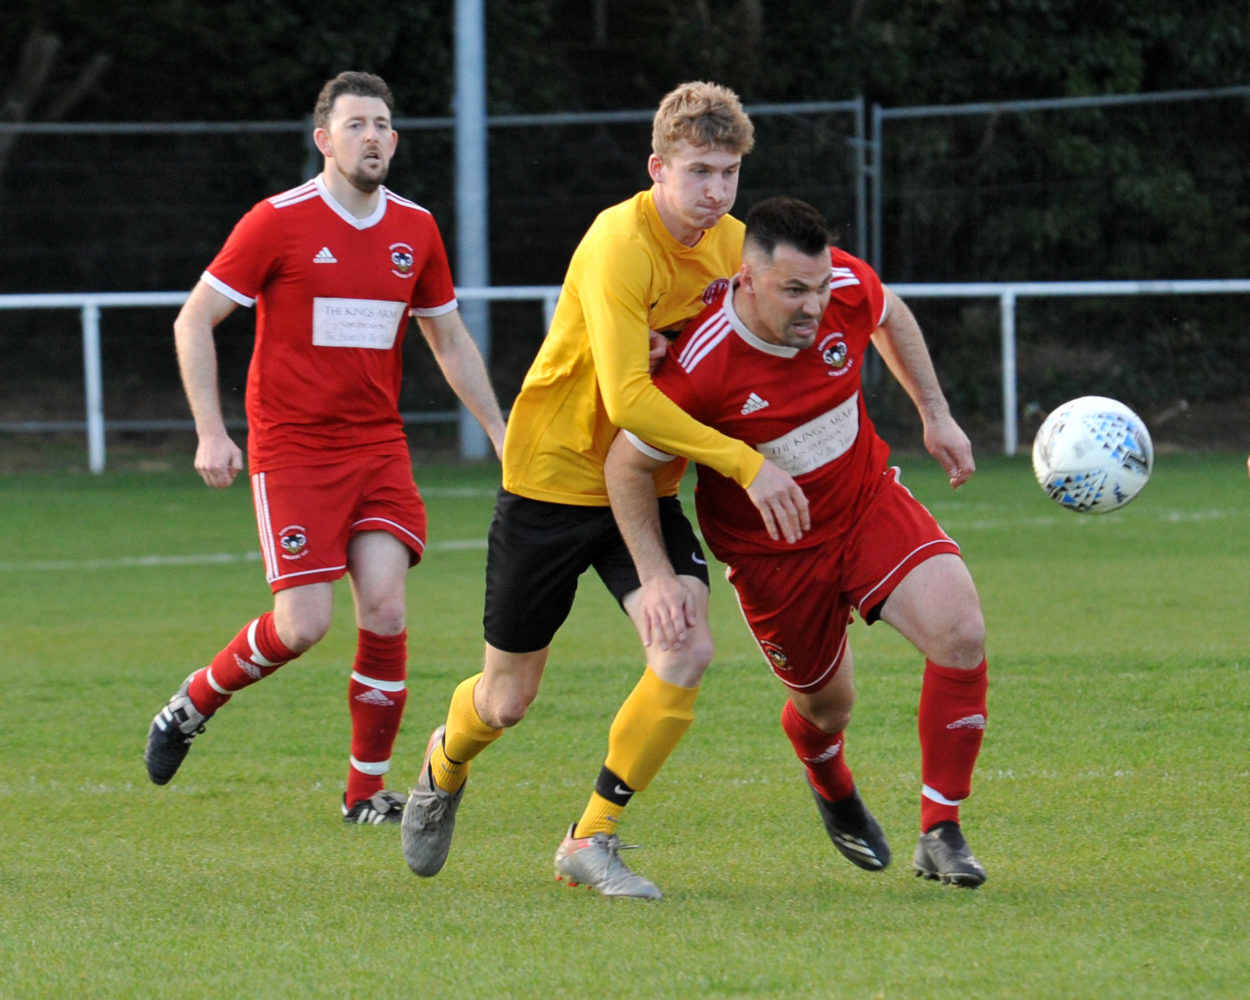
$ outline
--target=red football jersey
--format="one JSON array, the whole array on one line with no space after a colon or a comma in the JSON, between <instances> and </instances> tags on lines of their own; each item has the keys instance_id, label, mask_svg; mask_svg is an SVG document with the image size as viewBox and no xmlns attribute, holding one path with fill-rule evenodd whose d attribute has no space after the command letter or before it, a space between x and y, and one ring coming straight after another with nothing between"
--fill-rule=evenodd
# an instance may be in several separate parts
<instances>
[{"instance_id":1,"label":"red football jersey","mask_svg":"<svg viewBox=\"0 0 1250 1000\"><path fill-rule=\"evenodd\" d=\"M815 546L836 538L851 527L862 504L878 488L890 450L876 432L863 403L861 381L864 354L872 334L884 318L885 298L881 282L868 264L833 247L831 251L832 291L814 346L804 349L774 345L752 334L735 314L731 294L724 293L682 331L654 376L656 384L693 417L751 445L792 476L803 488L811 508L812 529L796 546L769 539L759 514L740 485L700 465L695 500L700 525L712 551L726 563L734 553L755 553Z\"/></svg>"},{"instance_id":2,"label":"red football jersey","mask_svg":"<svg viewBox=\"0 0 1250 1000\"><path fill-rule=\"evenodd\" d=\"M240 220L202 279L244 307L257 303L256 337L246 389L250 472L320 463L336 451L403 447L404 435L398 405L402 368L402 343L410 315L433 316L458 308L442 235L429 211L382 188L377 210L368 218L356 219L331 196L320 177L257 204Z\"/></svg>"}]
</instances>

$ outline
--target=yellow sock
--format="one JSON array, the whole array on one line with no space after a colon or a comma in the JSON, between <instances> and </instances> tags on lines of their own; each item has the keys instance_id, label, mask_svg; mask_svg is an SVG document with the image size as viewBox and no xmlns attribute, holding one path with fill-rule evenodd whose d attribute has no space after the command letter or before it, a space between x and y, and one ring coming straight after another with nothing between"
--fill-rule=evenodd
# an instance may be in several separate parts
<instances>
[{"instance_id":1,"label":"yellow sock","mask_svg":"<svg viewBox=\"0 0 1250 1000\"><path fill-rule=\"evenodd\" d=\"M461 682L454 691L449 708L443 741L430 754L431 774L436 784L445 791L454 793L462 786L468 775L470 761L502 734L503 730L490 728L479 717L474 706L473 696L476 686L482 675L479 673Z\"/></svg>"},{"instance_id":2,"label":"yellow sock","mask_svg":"<svg viewBox=\"0 0 1250 1000\"><path fill-rule=\"evenodd\" d=\"M600 832L611 834L616 832L623 805L610 801L597 793L593 792L582 816L577 823L574 835L578 837L588 837Z\"/></svg>"},{"instance_id":3,"label":"yellow sock","mask_svg":"<svg viewBox=\"0 0 1250 1000\"><path fill-rule=\"evenodd\" d=\"M641 679L619 709L610 729L607 757L595 789L575 830L576 837L590 836L597 832L614 833L622 811L634 793L647 787L693 721L693 708L699 688L684 688L664 681L647 666Z\"/></svg>"}]
</instances>

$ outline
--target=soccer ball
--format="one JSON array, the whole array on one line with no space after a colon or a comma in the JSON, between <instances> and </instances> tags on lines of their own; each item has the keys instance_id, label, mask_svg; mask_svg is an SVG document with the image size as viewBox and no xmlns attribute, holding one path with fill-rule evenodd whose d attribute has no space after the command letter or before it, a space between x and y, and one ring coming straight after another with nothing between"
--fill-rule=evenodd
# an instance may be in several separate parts
<instances>
[{"instance_id":1,"label":"soccer ball","mask_svg":"<svg viewBox=\"0 0 1250 1000\"><path fill-rule=\"evenodd\" d=\"M1039 429L1033 442L1032 459L1035 475L1044 492L1062 507L1081 513L1107 513L1121 508L1137 496L1148 482L1153 466L1153 445L1146 425L1132 410L1118 400L1097 396L1083 396L1063 404L1049 414Z\"/></svg>"}]
</instances>

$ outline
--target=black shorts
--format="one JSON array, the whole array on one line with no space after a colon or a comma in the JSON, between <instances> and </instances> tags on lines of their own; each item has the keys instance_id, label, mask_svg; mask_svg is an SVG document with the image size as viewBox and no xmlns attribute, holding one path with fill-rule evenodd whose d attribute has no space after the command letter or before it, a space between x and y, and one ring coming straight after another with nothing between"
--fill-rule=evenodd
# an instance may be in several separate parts
<instances>
[{"instance_id":1,"label":"black shorts","mask_svg":"<svg viewBox=\"0 0 1250 1000\"><path fill-rule=\"evenodd\" d=\"M486 642L506 652L523 653L546 648L570 613L579 576L592 566L618 602L641 585L635 567L609 507L587 507L532 500L500 489L489 531L485 592L484 631ZM707 563L697 537L676 497L659 498L660 520L666 548L676 573L708 581Z\"/></svg>"}]
</instances>

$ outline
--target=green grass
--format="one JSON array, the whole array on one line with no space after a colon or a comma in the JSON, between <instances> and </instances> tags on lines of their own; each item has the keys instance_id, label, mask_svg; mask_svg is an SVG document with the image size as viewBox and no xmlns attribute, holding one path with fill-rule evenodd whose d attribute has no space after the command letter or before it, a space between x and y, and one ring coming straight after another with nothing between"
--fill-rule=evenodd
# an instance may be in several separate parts
<instances>
[{"instance_id":1,"label":"green grass","mask_svg":"<svg viewBox=\"0 0 1250 1000\"><path fill-rule=\"evenodd\" d=\"M588 577L529 718L478 761L448 868L425 881L407 872L394 829L347 830L337 818L347 746L346 677L355 637L347 588L339 589L335 629L313 652L223 709L170 787L150 786L140 760L148 721L178 682L268 604L246 487L217 494L186 472L0 475L0 997L10 998L285 997L357 996L907 998L1242 997L1250 993L1247 818L1250 645L1245 626L1250 581L1250 490L1243 455L1160 455L1154 481L1133 505L1110 517L1080 517L1042 498L1023 459L987 458L971 484L952 495L927 459L905 458L905 480L960 542L982 592L990 633L990 725L964 826L991 879L975 893L917 881L910 873L919 784L914 719L921 667L917 654L884 626L854 626L859 701L847 751L862 791L892 838L897 864L881 875L855 870L829 847L777 719L784 695L749 642L726 584L714 580L713 620L719 647L691 731L653 786L630 807L622 833L646 846L629 860L666 891L662 903L610 902L556 885L549 864L561 832L579 813L601 762L609 719L641 669L633 632L594 579ZM410 579L410 702L391 784L409 783L455 684L479 665L482 567L496 471L435 467L417 471L431 511L431 553Z\"/></svg>"}]
</instances>

